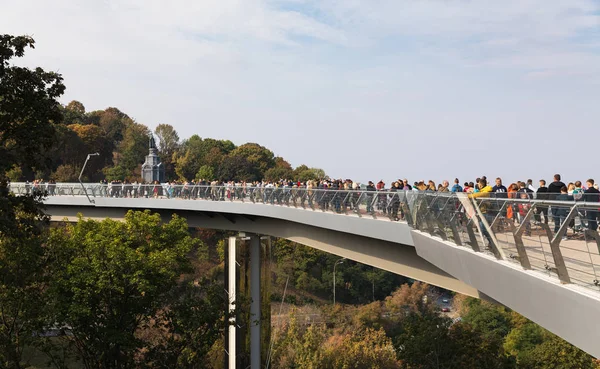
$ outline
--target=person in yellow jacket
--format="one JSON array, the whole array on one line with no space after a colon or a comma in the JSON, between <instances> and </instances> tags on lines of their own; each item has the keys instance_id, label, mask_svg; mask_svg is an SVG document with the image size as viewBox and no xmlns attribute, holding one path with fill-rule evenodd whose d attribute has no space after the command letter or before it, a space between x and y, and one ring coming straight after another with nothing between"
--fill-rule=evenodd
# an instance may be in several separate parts
<instances>
[{"instance_id":1,"label":"person in yellow jacket","mask_svg":"<svg viewBox=\"0 0 600 369\"><path fill-rule=\"evenodd\" d=\"M493 192L493 188L486 183L488 182L484 179L480 179L480 180L477 185L478 186L479 192L470 193L468 198L490 197L490 196ZM480 204L480 208L483 214L487 214L487 207L485 203L481 203L483 204Z\"/></svg>"},{"instance_id":2,"label":"person in yellow jacket","mask_svg":"<svg viewBox=\"0 0 600 369\"><path fill-rule=\"evenodd\" d=\"M474 193L470 194L469 195L470 198L485 197L489 197L491 192L493 192L493 188L487 184L487 180L485 179L479 179L481 180L477 183L478 189L479 187L479 192Z\"/></svg>"},{"instance_id":3,"label":"person in yellow jacket","mask_svg":"<svg viewBox=\"0 0 600 369\"><path fill-rule=\"evenodd\" d=\"M492 187L488 185L486 179L482 178L478 183L479 192L471 193L468 195L470 199L471 198L489 197L493 192ZM482 202L478 204L482 214L483 214L489 226L493 220L493 216L489 211L487 202ZM490 243L492 243L491 238L486 228L480 220L480 227L483 234Z\"/></svg>"}]
</instances>

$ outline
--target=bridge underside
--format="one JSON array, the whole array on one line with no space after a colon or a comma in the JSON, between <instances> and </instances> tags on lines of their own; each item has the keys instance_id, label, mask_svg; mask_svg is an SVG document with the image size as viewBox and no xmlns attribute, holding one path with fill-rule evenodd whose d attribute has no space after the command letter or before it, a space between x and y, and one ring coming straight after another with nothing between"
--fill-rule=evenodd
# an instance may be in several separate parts
<instances>
[{"instance_id":1,"label":"bridge underside","mask_svg":"<svg viewBox=\"0 0 600 369\"><path fill-rule=\"evenodd\" d=\"M477 298L485 297L476 289L457 279L420 257L413 246L404 245L343 232L335 231L285 220L265 217L203 211L150 209L159 213L166 221L175 213L185 218L191 227L247 232L283 238L339 256L450 290ZM47 205L46 213L51 216L52 221L76 221L78 212L86 218L99 220L109 218L116 220L123 220L127 209L110 207Z\"/></svg>"},{"instance_id":2,"label":"bridge underside","mask_svg":"<svg viewBox=\"0 0 600 369\"><path fill-rule=\"evenodd\" d=\"M401 236L412 241L411 245L374 238L378 231L371 232L373 237L353 234L343 231L322 228L313 224L304 224L299 222L263 216L207 210L181 210L149 207L153 211L159 213L166 221L175 213L187 219L189 226L203 228L246 232L283 238L339 256L470 296L491 300L511 308L596 357L600 356L600 347L596 344L600 338L600 331L595 323L598 315L598 297L575 285L562 285L559 281L519 267L480 252L470 250L417 231L404 230L399 223L397 232L409 232ZM86 218L101 220L107 218L118 220L124 219L127 208L92 205L56 205L48 204L46 212L52 217L52 221L75 221L79 212ZM346 218L333 214L327 214L337 220ZM380 221L374 221L374 225L379 226ZM387 237L394 236L389 231Z\"/></svg>"},{"instance_id":3,"label":"bridge underside","mask_svg":"<svg viewBox=\"0 0 600 369\"><path fill-rule=\"evenodd\" d=\"M559 278L554 278L537 270L531 270L506 259L499 260L484 252L475 252L472 247L458 246L430 234L443 234L454 239L456 235L449 236L444 222L438 222L437 228L428 222L423 229L434 230L426 234L411 228L407 223L386 221L378 216L353 213L342 215L316 208L291 205L281 206L265 202L239 201L193 201L182 199L119 198L95 197L91 202L85 197L72 193L46 198L45 203L53 221L74 221L78 212L87 218L98 219L111 218L117 220L123 219L128 209L150 209L168 220L174 212L187 219L190 226L195 227L248 232L288 239L304 245L467 295L491 300L511 308L596 357L600 357L600 333L595 322L600 311L600 295L597 290L573 284L561 284ZM587 249L586 254L590 257L594 256ZM429 214L426 209L422 215Z\"/></svg>"},{"instance_id":4,"label":"bridge underside","mask_svg":"<svg viewBox=\"0 0 600 369\"><path fill-rule=\"evenodd\" d=\"M465 247L461 247L418 231L412 231L412 236L418 255L478 289L481 293L492 297L500 303L512 309L596 357L600 357L600 333L597 322L600 311L598 296L579 286L572 284L561 284L558 279L545 276L538 272L523 269L509 262L496 260L493 256L474 252Z\"/></svg>"}]
</instances>

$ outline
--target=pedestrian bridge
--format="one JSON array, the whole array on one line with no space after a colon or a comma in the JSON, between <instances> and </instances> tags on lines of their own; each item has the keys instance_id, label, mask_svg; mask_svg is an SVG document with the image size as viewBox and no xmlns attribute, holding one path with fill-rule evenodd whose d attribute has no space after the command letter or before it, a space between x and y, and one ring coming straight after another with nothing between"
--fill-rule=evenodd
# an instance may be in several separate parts
<instances>
[{"instance_id":1,"label":"pedestrian bridge","mask_svg":"<svg viewBox=\"0 0 600 369\"><path fill-rule=\"evenodd\" d=\"M11 183L11 189L16 195L46 190L49 195L44 201L52 221L74 221L80 212L85 218L102 219L123 219L129 209L149 209L167 218L175 213L186 218L191 227L197 227L247 232L283 238L343 257L461 293L498 302L516 311L593 355L600 358L600 331L596 322L600 313L600 253L600 237L596 231L586 228L586 212L598 211L599 203L541 201L521 199L471 198L465 194L401 191L395 192L354 190L342 191L318 189L143 185L122 184L114 185L66 183L45 185L38 187L25 183ZM560 209L559 227L555 228L538 217L538 209Z\"/></svg>"}]
</instances>

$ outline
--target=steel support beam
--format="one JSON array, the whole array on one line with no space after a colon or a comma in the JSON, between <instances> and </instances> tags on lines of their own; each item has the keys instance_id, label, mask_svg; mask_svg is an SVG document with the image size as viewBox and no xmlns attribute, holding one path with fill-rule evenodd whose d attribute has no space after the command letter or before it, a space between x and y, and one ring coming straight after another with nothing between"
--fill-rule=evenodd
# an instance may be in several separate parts
<instances>
[{"instance_id":1,"label":"steel support beam","mask_svg":"<svg viewBox=\"0 0 600 369\"><path fill-rule=\"evenodd\" d=\"M566 233L568 226L570 222L578 213L576 206L572 206L566 218L565 218L558 231L554 236L550 244L550 246L557 272L559 278L561 282L566 283L571 283L561 250L560 249L560 243L563 237Z\"/></svg>"},{"instance_id":2,"label":"steel support beam","mask_svg":"<svg viewBox=\"0 0 600 369\"><path fill-rule=\"evenodd\" d=\"M584 233L586 238L590 238L594 239L597 246L598 251L600 254L600 236L597 231L589 229L586 229Z\"/></svg>"},{"instance_id":3,"label":"steel support beam","mask_svg":"<svg viewBox=\"0 0 600 369\"><path fill-rule=\"evenodd\" d=\"M473 219L470 219L467 224L466 227L470 242L470 245L475 252L481 252L481 248L479 246L473 227L473 222L472 224Z\"/></svg>"},{"instance_id":4,"label":"steel support beam","mask_svg":"<svg viewBox=\"0 0 600 369\"><path fill-rule=\"evenodd\" d=\"M553 236L552 235L552 231L547 223L540 222L539 225L545 232L548 239L548 242L551 243L552 241Z\"/></svg>"},{"instance_id":5,"label":"steel support beam","mask_svg":"<svg viewBox=\"0 0 600 369\"><path fill-rule=\"evenodd\" d=\"M458 246L463 246L463 243L461 239L460 234L458 230L458 224L457 226L458 219L455 213L448 222L449 227L450 226L452 233L454 241Z\"/></svg>"},{"instance_id":6,"label":"steel support beam","mask_svg":"<svg viewBox=\"0 0 600 369\"><path fill-rule=\"evenodd\" d=\"M498 242L496 238L494 233L488 223L477 202L474 198L473 201L474 207L481 223L484 229L481 229L482 233L485 229L489 235L490 240L489 246L491 250L495 257L499 260L506 260L503 249L498 246Z\"/></svg>"},{"instance_id":7,"label":"steel support beam","mask_svg":"<svg viewBox=\"0 0 600 369\"><path fill-rule=\"evenodd\" d=\"M518 254L519 260L523 268L527 270L531 270L531 266L522 237L527 225L534 214L535 208L535 203L529 210L525 216L522 220L521 223L517 229L511 229L515 242L516 247Z\"/></svg>"}]
</instances>

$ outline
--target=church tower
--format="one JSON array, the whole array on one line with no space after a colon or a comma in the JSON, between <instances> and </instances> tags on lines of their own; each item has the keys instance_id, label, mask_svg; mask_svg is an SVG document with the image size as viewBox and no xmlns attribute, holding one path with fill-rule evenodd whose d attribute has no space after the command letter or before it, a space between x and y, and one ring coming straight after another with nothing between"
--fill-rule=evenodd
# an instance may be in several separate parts
<instances>
[{"instance_id":1,"label":"church tower","mask_svg":"<svg viewBox=\"0 0 600 369\"><path fill-rule=\"evenodd\" d=\"M150 134L149 141L149 154L146 156L144 164L142 166L142 178L145 183L151 183L155 181L160 181L158 182L163 183L165 179L165 170L163 166L157 153L156 143L152 134Z\"/></svg>"}]
</instances>

